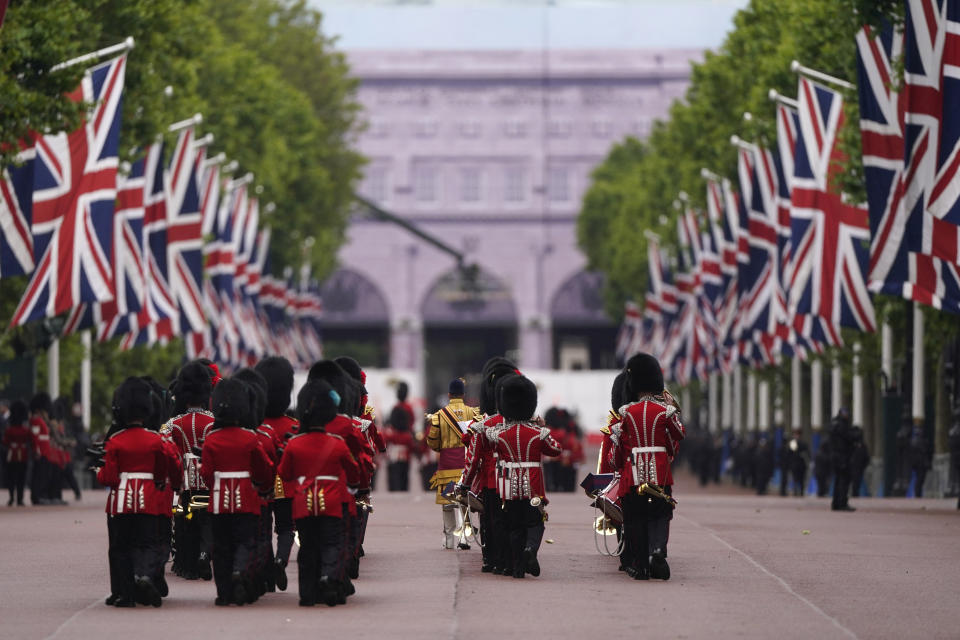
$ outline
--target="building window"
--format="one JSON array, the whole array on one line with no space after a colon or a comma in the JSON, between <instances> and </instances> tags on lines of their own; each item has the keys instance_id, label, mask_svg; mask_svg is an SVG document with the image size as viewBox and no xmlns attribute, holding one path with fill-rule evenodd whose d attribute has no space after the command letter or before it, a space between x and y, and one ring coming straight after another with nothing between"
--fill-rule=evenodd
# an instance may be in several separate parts
<instances>
[{"instance_id":1,"label":"building window","mask_svg":"<svg viewBox=\"0 0 960 640\"><path fill-rule=\"evenodd\" d=\"M458 128L461 136L465 138L477 138L481 135L482 128L480 123L476 121L468 121L460 123Z\"/></svg>"},{"instance_id":2,"label":"building window","mask_svg":"<svg viewBox=\"0 0 960 640\"><path fill-rule=\"evenodd\" d=\"M526 196L525 183L525 173L522 167L515 166L506 168L504 178L504 201L512 203L524 202Z\"/></svg>"},{"instance_id":3,"label":"building window","mask_svg":"<svg viewBox=\"0 0 960 640\"><path fill-rule=\"evenodd\" d=\"M547 185L548 197L550 201L559 202L567 201L570 197L569 178L569 173L567 167L555 166L548 169L548 183Z\"/></svg>"},{"instance_id":4,"label":"building window","mask_svg":"<svg viewBox=\"0 0 960 640\"><path fill-rule=\"evenodd\" d=\"M527 132L527 127L525 122L515 120L505 123L504 127L504 131L507 137L512 138L522 138L526 136Z\"/></svg>"},{"instance_id":5,"label":"building window","mask_svg":"<svg viewBox=\"0 0 960 640\"><path fill-rule=\"evenodd\" d=\"M386 202L388 193L387 176L387 171L386 167L380 166L371 166L366 171L364 182L364 192L366 196L375 202Z\"/></svg>"},{"instance_id":6,"label":"building window","mask_svg":"<svg viewBox=\"0 0 960 640\"><path fill-rule=\"evenodd\" d=\"M470 202L474 203L480 201L481 185L481 173L478 167L466 167L461 169L460 174L460 199L465 202Z\"/></svg>"},{"instance_id":7,"label":"building window","mask_svg":"<svg viewBox=\"0 0 960 640\"><path fill-rule=\"evenodd\" d=\"M612 122L605 120L600 120L592 122L592 134L598 138L606 138L610 137L612 129Z\"/></svg>"},{"instance_id":8,"label":"building window","mask_svg":"<svg viewBox=\"0 0 960 640\"><path fill-rule=\"evenodd\" d=\"M417 165L414 170L414 189L415 199L419 202L436 202L438 194L438 172L437 167L429 165Z\"/></svg>"},{"instance_id":9,"label":"building window","mask_svg":"<svg viewBox=\"0 0 960 640\"><path fill-rule=\"evenodd\" d=\"M432 138L437 135L438 127L436 121L429 120L425 120L414 123L414 132L416 137L421 138Z\"/></svg>"},{"instance_id":10,"label":"building window","mask_svg":"<svg viewBox=\"0 0 960 640\"><path fill-rule=\"evenodd\" d=\"M565 138L570 136L573 127L569 121L552 121L548 123L548 134L550 137L561 138Z\"/></svg>"}]
</instances>

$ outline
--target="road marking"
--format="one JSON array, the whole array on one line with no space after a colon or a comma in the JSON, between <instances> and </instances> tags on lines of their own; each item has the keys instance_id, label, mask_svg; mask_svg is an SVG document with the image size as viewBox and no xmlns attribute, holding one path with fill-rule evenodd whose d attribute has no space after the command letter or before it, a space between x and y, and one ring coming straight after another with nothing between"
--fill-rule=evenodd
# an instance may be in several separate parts
<instances>
[{"instance_id":1,"label":"road marking","mask_svg":"<svg viewBox=\"0 0 960 640\"><path fill-rule=\"evenodd\" d=\"M55 638L73 621L82 614L98 605L103 603L106 596L101 596L101 597L82 609L77 611L66 620L50 635L45 638L45 640L51 640Z\"/></svg>"},{"instance_id":2,"label":"road marking","mask_svg":"<svg viewBox=\"0 0 960 640\"><path fill-rule=\"evenodd\" d=\"M738 554L759 570L774 579L789 593L805 604L849 637L857 639L858 635L845 626L838 620L824 611L814 603L797 592L783 579L769 570L750 555L721 538L715 531L685 516L679 515L678 517L691 523L695 526L705 531L713 538L720 543Z\"/></svg>"}]
</instances>

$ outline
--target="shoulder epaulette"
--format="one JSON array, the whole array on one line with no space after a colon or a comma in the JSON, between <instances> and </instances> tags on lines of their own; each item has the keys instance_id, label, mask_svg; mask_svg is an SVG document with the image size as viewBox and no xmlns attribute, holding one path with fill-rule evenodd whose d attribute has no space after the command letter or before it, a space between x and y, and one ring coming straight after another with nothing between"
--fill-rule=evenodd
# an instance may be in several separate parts
<instances>
[{"instance_id":1,"label":"shoulder epaulette","mask_svg":"<svg viewBox=\"0 0 960 640\"><path fill-rule=\"evenodd\" d=\"M609 435L612 433L610 428L608 427L610 426L603 426L605 427L601 427L600 432L605 435Z\"/></svg>"},{"instance_id":2,"label":"shoulder epaulette","mask_svg":"<svg viewBox=\"0 0 960 640\"><path fill-rule=\"evenodd\" d=\"M364 411L364 415L369 417L372 422L375 418L375 411L374 407L370 405L366 405Z\"/></svg>"}]
</instances>

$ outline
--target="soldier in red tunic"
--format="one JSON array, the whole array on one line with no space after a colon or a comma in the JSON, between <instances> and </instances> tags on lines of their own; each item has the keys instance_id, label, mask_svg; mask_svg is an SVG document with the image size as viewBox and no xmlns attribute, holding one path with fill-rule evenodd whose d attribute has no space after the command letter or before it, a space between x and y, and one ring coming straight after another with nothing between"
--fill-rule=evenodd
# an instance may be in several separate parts
<instances>
[{"instance_id":1,"label":"soldier in red tunic","mask_svg":"<svg viewBox=\"0 0 960 640\"><path fill-rule=\"evenodd\" d=\"M503 417L498 413L497 384L506 377L517 373L515 364L503 357L494 357L487 361L483 368L480 388L479 409L483 418L471 424L463 439L466 446L464 475L458 488L461 492L468 490L478 496L484 508L480 518L480 532L483 543L481 571L512 576L512 564L509 553L508 538L503 515L502 503L497 484L497 453L492 443L486 436L488 429L503 428Z\"/></svg>"},{"instance_id":2,"label":"soldier in red tunic","mask_svg":"<svg viewBox=\"0 0 960 640\"><path fill-rule=\"evenodd\" d=\"M201 578L209 581L212 577L210 562L210 540L209 521L205 508L189 513L191 500L209 498L209 492L200 475L200 452L206 435L213 425L213 414L208 410L213 384L208 367L197 360L184 365L171 385L176 415L161 430L176 446L181 458L184 476L182 485L181 504L185 512L177 517L175 527L178 532L175 573L189 580Z\"/></svg>"},{"instance_id":3,"label":"soldier in red tunic","mask_svg":"<svg viewBox=\"0 0 960 640\"><path fill-rule=\"evenodd\" d=\"M287 414L294 382L294 371L289 361L280 356L270 356L260 361L256 366L256 370L263 375L267 383L267 397L264 424L272 430L275 441L276 453L278 460L288 440L296 434L299 421ZM291 501L294 484L283 482L277 475L274 485L274 497L271 504L275 531L277 537L274 564L274 579L276 587L282 591L286 590L288 583L285 571L294 541L294 526Z\"/></svg>"},{"instance_id":4,"label":"soldier in red tunic","mask_svg":"<svg viewBox=\"0 0 960 640\"><path fill-rule=\"evenodd\" d=\"M499 458L499 493L504 502L504 516L509 536L509 546L514 578L523 578L526 572L537 577L540 573L537 553L543 537L545 516L543 509L547 502L542 469L542 456L560 456L561 446L551 437L548 429L533 421L537 403L537 390L533 382L522 376L516 375L505 378L500 385L500 413L505 421L503 427L487 429L487 436L494 446Z\"/></svg>"},{"instance_id":5,"label":"soldier in red tunic","mask_svg":"<svg viewBox=\"0 0 960 640\"><path fill-rule=\"evenodd\" d=\"M114 411L117 428L106 441L104 448L104 464L97 474L98 483L111 488L106 509L110 525L114 578L113 605L130 608L135 602L160 607L161 595L155 580L157 567L164 559L158 558L161 500L164 484L178 480L169 476L178 463L165 447L158 432L145 428L155 410L154 401L155 394L147 382L139 378L129 378L116 390Z\"/></svg>"},{"instance_id":6,"label":"soldier in red tunic","mask_svg":"<svg viewBox=\"0 0 960 640\"><path fill-rule=\"evenodd\" d=\"M298 563L300 606L312 606L321 600L330 607L345 601L346 587L340 572L340 560L343 556L344 526L342 503L352 498L347 487L356 487L360 480L360 469L342 438L326 433L325 427L336 420L341 397L322 379L307 382L299 394L297 406L300 413L300 434L291 439L284 452L278 471L283 480L294 485L293 512L301 544L297 559Z\"/></svg>"},{"instance_id":7,"label":"soldier in red tunic","mask_svg":"<svg viewBox=\"0 0 960 640\"><path fill-rule=\"evenodd\" d=\"M271 506L274 483L267 487L263 487L260 496L260 515L258 522L256 553L252 569L254 580L254 597L258 597L267 592L274 592L276 586L274 569L275 565L272 538L272 513ZM234 373L233 378L245 383L254 391L253 402L253 410L246 428L255 431L263 449L267 454L274 466L279 462L275 434L271 426L264 423L267 394L267 384L263 375L251 368L243 368Z\"/></svg>"},{"instance_id":8,"label":"soldier in red tunic","mask_svg":"<svg viewBox=\"0 0 960 640\"><path fill-rule=\"evenodd\" d=\"M4 432L2 441L6 455L5 459L9 497L8 506L13 506L15 497L17 506L24 506L23 498L27 466L32 450L32 438L29 426L29 416L27 406L21 399L12 403L10 407L9 424Z\"/></svg>"},{"instance_id":9,"label":"soldier in red tunic","mask_svg":"<svg viewBox=\"0 0 960 640\"><path fill-rule=\"evenodd\" d=\"M242 427L249 424L253 409L252 390L240 380L224 379L214 388L211 403L215 419L214 426L205 439L201 457L201 474L210 491L210 509L213 537L213 570L217 591L216 605L223 606L233 603L242 605L251 601L253 586L250 571L256 548L257 525L260 512L260 498L257 486L270 487L274 477L274 468L255 431Z\"/></svg>"},{"instance_id":10,"label":"soldier in red tunic","mask_svg":"<svg viewBox=\"0 0 960 640\"><path fill-rule=\"evenodd\" d=\"M48 393L41 392L34 395L30 401L30 426L32 437L32 447L34 454L34 463L31 481L31 503L35 505L42 504L50 504L51 487L56 465L54 461L55 451L52 446L49 426L49 422L52 411L52 402Z\"/></svg>"},{"instance_id":11,"label":"soldier in red tunic","mask_svg":"<svg viewBox=\"0 0 960 640\"><path fill-rule=\"evenodd\" d=\"M673 508L672 498L663 498L672 494L671 463L685 434L676 402L664 388L662 371L655 357L642 353L631 357L626 366L628 396L632 401L620 409L622 421L612 428L613 461L620 472L619 495L624 518L625 549L632 564L625 572L639 581L654 578L666 580L671 576L665 553L669 525Z\"/></svg>"}]
</instances>

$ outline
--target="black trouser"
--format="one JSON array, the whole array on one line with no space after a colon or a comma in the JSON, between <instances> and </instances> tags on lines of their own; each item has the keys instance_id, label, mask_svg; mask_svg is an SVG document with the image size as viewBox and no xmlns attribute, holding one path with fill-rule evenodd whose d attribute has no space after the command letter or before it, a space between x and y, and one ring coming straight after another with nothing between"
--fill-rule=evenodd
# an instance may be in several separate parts
<instances>
[{"instance_id":1,"label":"black trouser","mask_svg":"<svg viewBox=\"0 0 960 640\"><path fill-rule=\"evenodd\" d=\"M392 492L397 491L409 491L409 473L410 465L409 461L396 461L388 464L387 472L388 478L388 490Z\"/></svg>"},{"instance_id":2,"label":"black trouser","mask_svg":"<svg viewBox=\"0 0 960 640\"><path fill-rule=\"evenodd\" d=\"M815 467L815 476L817 483L817 497L822 497L826 496L829 490L830 473L825 470L817 470Z\"/></svg>"},{"instance_id":3,"label":"black trouser","mask_svg":"<svg viewBox=\"0 0 960 640\"><path fill-rule=\"evenodd\" d=\"M850 484L850 473L848 469L835 469L833 493L831 508L836 510L846 507L848 503Z\"/></svg>"},{"instance_id":4,"label":"black trouser","mask_svg":"<svg viewBox=\"0 0 960 640\"><path fill-rule=\"evenodd\" d=\"M504 502L504 518L509 538L509 555L514 572L518 571L523 565L523 551L529 547L535 556L540 546L545 529L542 515L539 509L531 505L529 499L517 499Z\"/></svg>"},{"instance_id":5,"label":"black trouser","mask_svg":"<svg viewBox=\"0 0 960 640\"><path fill-rule=\"evenodd\" d=\"M798 467L793 470L793 478L794 482L793 493L794 496L803 496L805 492L806 472L806 467Z\"/></svg>"},{"instance_id":6,"label":"black trouser","mask_svg":"<svg viewBox=\"0 0 960 640\"><path fill-rule=\"evenodd\" d=\"M134 597L134 576L154 577L158 560L159 530L158 516L145 514L123 514L112 517L113 521L111 547L114 553L112 566L116 571L116 577L120 591L117 593L132 601ZM108 524L108 537L111 528Z\"/></svg>"},{"instance_id":7,"label":"black trouser","mask_svg":"<svg viewBox=\"0 0 960 640\"><path fill-rule=\"evenodd\" d=\"M673 510L669 503L658 498L653 498L636 493L636 487L631 487L631 491L621 498L623 517L624 552L635 569L649 569L649 555L656 550L665 551L669 532L669 524ZM667 486L663 491L671 495L671 487Z\"/></svg>"},{"instance_id":8,"label":"black trouser","mask_svg":"<svg viewBox=\"0 0 960 640\"><path fill-rule=\"evenodd\" d=\"M275 582L273 570L274 557L273 542L272 511L270 503L262 505L258 528L256 572L263 584L264 589L268 591L273 589Z\"/></svg>"},{"instance_id":9,"label":"black trouser","mask_svg":"<svg viewBox=\"0 0 960 640\"><path fill-rule=\"evenodd\" d=\"M915 474L914 496L919 498L923 496L923 489L927 472L927 467L923 465L912 468L912 470Z\"/></svg>"},{"instance_id":10,"label":"black trouser","mask_svg":"<svg viewBox=\"0 0 960 640\"><path fill-rule=\"evenodd\" d=\"M6 468L7 484L9 491L11 504L16 499L17 504L23 504L23 498L27 467L27 462L6 462Z\"/></svg>"},{"instance_id":11,"label":"black trouser","mask_svg":"<svg viewBox=\"0 0 960 640\"><path fill-rule=\"evenodd\" d=\"M273 500L272 507L274 519L274 526L277 537L276 552L275 557L281 560L284 567L288 562L291 551L294 541L294 523L292 515L292 498L282 498Z\"/></svg>"},{"instance_id":12,"label":"black trouser","mask_svg":"<svg viewBox=\"0 0 960 640\"><path fill-rule=\"evenodd\" d=\"M335 583L341 579L338 575L344 537L344 522L341 518L330 516L312 516L296 520L296 525L300 541L300 547L297 558L300 600L307 602L316 602L318 598L317 584L322 576Z\"/></svg>"},{"instance_id":13,"label":"black trouser","mask_svg":"<svg viewBox=\"0 0 960 640\"><path fill-rule=\"evenodd\" d=\"M111 595L117 596L123 595L133 599L132 585L129 585L129 591L127 591L128 586L125 581L123 572L121 570L124 565L124 561L121 557L121 549L119 540L117 538L116 516L108 515L107 518L108 540L108 563Z\"/></svg>"},{"instance_id":14,"label":"black trouser","mask_svg":"<svg viewBox=\"0 0 960 640\"><path fill-rule=\"evenodd\" d=\"M176 564L184 577L195 578L198 571L198 560L200 552L205 550L209 553L209 541L204 541L204 525L208 523L206 510L198 510L191 513L187 511L176 518ZM206 492L196 491L186 491L181 494L181 502L185 509L189 509L190 502L194 497L207 494Z\"/></svg>"},{"instance_id":15,"label":"black trouser","mask_svg":"<svg viewBox=\"0 0 960 640\"><path fill-rule=\"evenodd\" d=\"M39 504L41 500L48 500L50 496L49 493L50 483L50 473L53 466L45 457L40 457L34 460L33 469L30 485L31 491L31 500L32 504Z\"/></svg>"},{"instance_id":16,"label":"black trouser","mask_svg":"<svg viewBox=\"0 0 960 640\"><path fill-rule=\"evenodd\" d=\"M157 516L157 528L158 534L154 570L150 573L158 580L163 577L165 570L165 565L171 554L172 530L173 520L172 516L162 515L164 516Z\"/></svg>"},{"instance_id":17,"label":"black trouser","mask_svg":"<svg viewBox=\"0 0 960 640\"><path fill-rule=\"evenodd\" d=\"M501 557L501 542L498 529L502 529L502 511L501 502L496 490L487 488L481 491L479 497L483 504L484 510L479 518L480 535L483 545L482 551L483 565L502 566Z\"/></svg>"},{"instance_id":18,"label":"black trouser","mask_svg":"<svg viewBox=\"0 0 960 640\"><path fill-rule=\"evenodd\" d=\"M81 496L81 492L75 473L73 460L69 460L61 471L61 476L73 492L77 500L79 500ZM61 482L59 486L63 486Z\"/></svg>"},{"instance_id":19,"label":"black trouser","mask_svg":"<svg viewBox=\"0 0 960 640\"><path fill-rule=\"evenodd\" d=\"M231 582L233 572L239 572L244 581L249 581L251 564L256 552L256 540L258 521L258 515L244 513L234 514L210 514L213 538L213 573L219 598L230 601L232 593Z\"/></svg>"}]
</instances>

